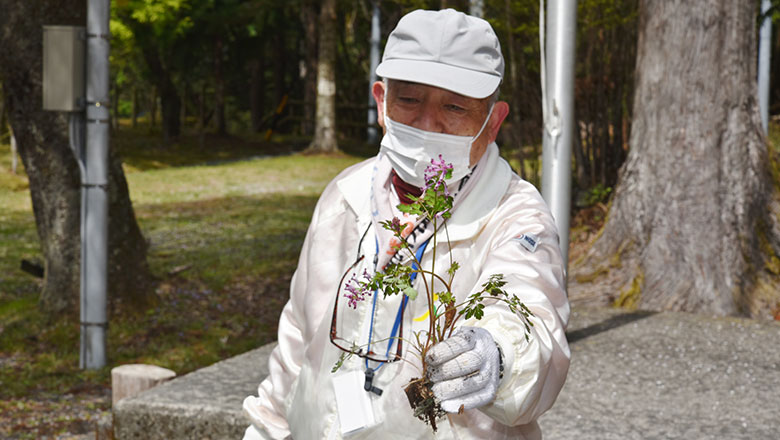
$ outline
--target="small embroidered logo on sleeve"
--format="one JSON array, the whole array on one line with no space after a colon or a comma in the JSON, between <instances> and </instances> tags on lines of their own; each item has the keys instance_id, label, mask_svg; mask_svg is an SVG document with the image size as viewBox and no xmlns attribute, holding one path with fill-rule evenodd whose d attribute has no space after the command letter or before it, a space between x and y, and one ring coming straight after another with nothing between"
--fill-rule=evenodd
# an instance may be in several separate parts
<instances>
[{"instance_id":1,"label":"small embroidered logo on sleeve","mask_svg":"<svg viewBox=\"0 0 780 440\"><path fill-rule=\"evenodd\" d=\"M538 237L533 234L524 234L518 237L513 240L520 242L518 243L527 250L533 253L536 249L540 241Z\"/></svg>"}]
</instances>

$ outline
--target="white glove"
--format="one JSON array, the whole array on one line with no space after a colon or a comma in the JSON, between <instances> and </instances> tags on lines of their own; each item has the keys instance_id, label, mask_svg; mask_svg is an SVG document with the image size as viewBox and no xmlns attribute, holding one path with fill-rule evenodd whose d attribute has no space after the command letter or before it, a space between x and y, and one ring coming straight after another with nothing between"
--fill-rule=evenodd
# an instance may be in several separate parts
<instances>
[{"instance_id":1,"label":"white glove","mask_svg":"<svg viewBox=\"0 0 780 440\"><path fill-rule=\"evenodd\" d=\"M501 374L502 361L499 348L488 330L475 327L459 327L451 337L431 347L426 356L428 378L433 382L432 389L436 398L441 401L441 408L450 413L458 413L462 405L464 410L481 407L493 401L496 395Z\"/></svg>"}]
</instances>

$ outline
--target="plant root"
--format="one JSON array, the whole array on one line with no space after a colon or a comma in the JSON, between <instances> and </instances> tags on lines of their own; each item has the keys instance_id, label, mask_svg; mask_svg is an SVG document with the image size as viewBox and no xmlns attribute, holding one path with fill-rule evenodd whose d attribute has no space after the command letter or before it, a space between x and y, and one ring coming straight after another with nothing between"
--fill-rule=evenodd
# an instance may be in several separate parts
<instances>
[{"instance_id":1,"label":"plant root","mask_svg":"<svg viewBox=\"0 0 780 440\"><path fill-rule=\"evenodd\" d=\"M436 399L432 390L432 382L426 378L413 378L404 389L415 417L430 425L434 433L437 431L436 420L446 414Z\"/></svg>"}]
</instances>

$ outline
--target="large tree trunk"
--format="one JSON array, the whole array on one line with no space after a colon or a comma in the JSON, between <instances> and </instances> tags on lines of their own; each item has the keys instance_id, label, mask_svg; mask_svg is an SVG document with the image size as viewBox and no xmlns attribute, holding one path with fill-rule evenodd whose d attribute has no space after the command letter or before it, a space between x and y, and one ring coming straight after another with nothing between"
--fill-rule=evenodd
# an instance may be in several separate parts
<instances>
[{"instance_id":1,"label":"large tree trunk","mask_svg":"<svg viewBox=\"0 0 780 440\"><path fill-rule=\"evenodd\" d=\"M315 135L308 149L313 152L338 152L338 146L336 136L336 118L335 105L336 87L335 70L337 37L336 32L336 0L324 0L321 7L319 24L320 28L319 39L319 47L317 77L317 95L316 106Z\"/></svg>"},{"instance_id":2,"label":"large tree trunk","mask_svg":"<svg viewBox=\"0 0 780 440\"><path fill-rule=\"evenodd\" d=\"M777 188L771 184L767 145L762 132L756 98L756 27L757 2L735 2L728 0L646 0L641 3L633 120L630 139L631 149L621 173L607 223L587 256L574 264L570 280L570 297L573 303L615 303L619 305L649 309L768 316L777 303L780 244L780 228L777 223Z\"/></svg>"},{"instance_id":3,"label":"large tree trunk","mask_svg":"<svg viewBox=\"0 0 780 440\"><path fill-rule=\"evenodd\" d=\"M19 152L29 179L29 186L38 234L45 263L45 277L40 299L41 309L53 315L63 311L75 311L79 296L80 222L80 177L77 162L69 146L67 118L64 113L45 111L41 109L42 95L42 36L41 25L46 24L84 25L86 9L84 0L68 0L65 4L49 0L43 8L39 2L0 0L0 59L0 79L3 83L10 124L17 139ZM120 162L114 153L110 152L109 195L109 297L135 301L147 298L151 277L146 261L146 243L137 226Z\"/></svg>"}]
</instances>

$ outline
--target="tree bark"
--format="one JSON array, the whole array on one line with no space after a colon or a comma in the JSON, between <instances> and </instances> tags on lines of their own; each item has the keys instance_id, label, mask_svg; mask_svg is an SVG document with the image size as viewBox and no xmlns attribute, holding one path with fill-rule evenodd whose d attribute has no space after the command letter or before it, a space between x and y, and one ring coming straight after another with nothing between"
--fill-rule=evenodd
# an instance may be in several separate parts
<instances>
[{"instance_id":1,"label":"tree bark","mask_svg":"<svg viewBox=\"0 0 780 440\"><path fill-rule=\"evenodd\" d=\"M772 185L769 153L761 127L756 95L756 26L757 2L733 2L729 0L646 0L641 3L634 106L629 155L621 171L607 224L585 258L573 264L569 290L572 303L607 303L656 310L677 310L732 315L768 316L779 300L780 244L779 208L777 187Z\"/></svg>"},{"instance_id":2,"label":"tree bark","mask_svg":"<svg viewBox=\"0 0 780 440\"><path fill-rule=\"evenodd\" d=\"M309 150L313 152L338 152L338 146L336 136L336 117L335 106L336 84L335 74L336 46L337 37L336 32L336 0L324 0L321 7L319 23L320 28L319 39L319 47L317 77L317 91L315 129L314 138L309 146Z\"/></svg>"},{"instance_id":3,"label":"tree bark","mask_svg":"<svg viewBox=\"0 0 780 440\"><path fill-rule=\"evenodd\" d=\"M0 0L0 48L0 74L6 95L9 121L18 144L18 150L29 179L29 185L36 225L45 264L45 276L39 303L43 311L55 317L59 312L75 312L79 297L80 223L80 174L76 159L69 146L67 118L65 113L45 111L41 109L42 95L42 38L41 25L48 24L84 25L86 9L84 0L69 0L65 2L20 2L12 0ZM146 261L146 243L135 220L121 163L115 154L109 151L109 297L132 301L145 300L148 296L151 277Z\"/></svg>"}]
</instances>

